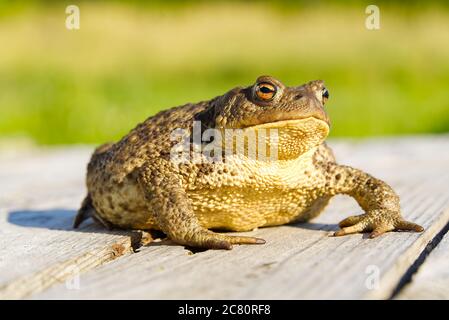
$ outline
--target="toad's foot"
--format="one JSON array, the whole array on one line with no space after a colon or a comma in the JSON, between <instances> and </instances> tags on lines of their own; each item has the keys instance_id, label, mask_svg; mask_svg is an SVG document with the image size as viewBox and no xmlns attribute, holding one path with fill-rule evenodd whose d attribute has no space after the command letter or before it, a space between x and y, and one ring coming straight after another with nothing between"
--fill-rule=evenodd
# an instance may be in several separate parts
<instances>
[{"instance_id":1,"label":"toad's foot","mask_svg":"<svg viewBox=\"0 0 449 320\"><path fill-rule=\"evenodd\" d=\"M208 230L202 230L183 240L187 246L188 245L210 249L224 249L228 250L232 249L232 244L265 244L265 240L260 238L244 236L231 236L213 232Z\"/></svg>"},{"instance_id":2,"label":"toad's foot","mask_svg":"<svg viewBox=\"0 0 449 320\"><path fill-rule=\"evenodd\" d=\"M353 197L365 212L364 214L347 218L340 222L341 230L334 233L334 236L339 236L356 233L371 232L369 237L374 238L389 231L398 230L404 230L420 232L424 230L422 227L414 223L404 220L401 215L400 204L399 197L390 186L383 181L376 178L360 170L348 166L344 166L333 163L326 163L326 171L328 174L326 186L326 190L329 195L341 194L345 194Z\"/></svg>"},{"instance_id":3,"label":"toad's foot","mask_svg":"<svg viewBox=\"0 0 449 320\"><path fill-rule=\"evenodd\" d=\"M370 232L370 238L375 238L388 231L400 230L409 231L421 232L425 229L417 224L404 220L400 215L389 212L386 210L377 210L364 215L350 216L339 223L341 230L336 231L333 235L336 236L340 236L357 233Z\"/></svg>"}]
</instances>

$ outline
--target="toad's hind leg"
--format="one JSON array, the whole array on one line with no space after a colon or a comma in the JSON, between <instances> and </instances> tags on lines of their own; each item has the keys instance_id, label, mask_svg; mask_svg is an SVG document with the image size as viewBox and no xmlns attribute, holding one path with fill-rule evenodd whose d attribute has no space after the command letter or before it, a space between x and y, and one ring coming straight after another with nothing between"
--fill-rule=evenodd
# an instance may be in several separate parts
<instances>
[{"instance_id":1,"label":"toad's hind leg","mask_svg":"<svg viewBox=\"0 0 449 320\"><path fill-rule=\"evenodd\" d=\"M106 221L97 214L95 209L93 206L92 200L90 194L88 194L84 199L82 202L80 209L79 209L77 214L75 217L73 224L73 228L78 228L81 223L89 218L92 218L97 222L101 224L110 231L112 229L112 225L108 222Z\"/></svg>"},{"instance_id":2,"label":"toad's hind leg","mask_svg":"<svg viewBox=\"0 0 449 320\"><path fill-rule=\"evenodd\" d=\"M266 242L262 239L252 237L236 236L231 236L213 232L201 226L192 208L190 200L182 187L179 177L173 171L173 165L168 161L161 159L157 159L158 162L153 171L150 167L142 168L138 180L144 194L148 202L148 206L154 212L155 218L159 228L171 239L177 243L194 247L201 247L211 249L232 249L232 244L262 244Z\"/></svg>"}]
</instances>

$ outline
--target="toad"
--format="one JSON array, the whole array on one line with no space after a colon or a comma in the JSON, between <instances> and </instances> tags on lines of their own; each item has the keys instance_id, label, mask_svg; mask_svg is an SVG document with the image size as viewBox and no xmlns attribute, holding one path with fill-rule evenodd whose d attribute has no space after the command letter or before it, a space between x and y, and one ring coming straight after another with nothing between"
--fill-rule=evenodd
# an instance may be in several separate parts
<instances>
[{"instance_id":1,"label":"toad","mask_svg":"<svg viewBox=\"0 0 449 320\"><path fill-rule=\"evenodd\" d=\"M338 194L349 195L357 201L364 213L346 218L338 224L341 229L335 232L335 236L366 232L373 238L389 231L404 230L420 232L424 228L402 218L398 196L388 184L358 169L337 163L331 149L324 143L330 129L330 121L324 107L330 95L322 80L312 81L300 86L287 86L271 76L261 76L250 86L238 87L210 100L172 108L148 118L116 143L109 143L96 148L87 167L87 195L82 204L74 223L75 228L86 218L92 217L106 226L128 229L155 229L163 231L173 241L183 245L215 249L231 249L233 244L264 244L265 240L254 237L215 232L221 230L244 232L257 228L309 221L321 213L332 197ZM228 131L249 137L258 137L253 141L246 139L241 149L228 152L215 152L214 156L220 155L220 160L214 160L204 155L182 161L173 161L173 149L180 142L173 138L173 132L180 131L192 141L195 123L200 123L200 135L212 130L222 133ZM246 151L255 144L260 149L271 150L270 156L253 157ZM215 137L207 140L217 150L226 140ZM188 155L192 155L199 148L188 147ZM202 141L195 145L200 148L208 145ZM274 140L267 132L277 133Z\"/></svg>"}]
</instances>

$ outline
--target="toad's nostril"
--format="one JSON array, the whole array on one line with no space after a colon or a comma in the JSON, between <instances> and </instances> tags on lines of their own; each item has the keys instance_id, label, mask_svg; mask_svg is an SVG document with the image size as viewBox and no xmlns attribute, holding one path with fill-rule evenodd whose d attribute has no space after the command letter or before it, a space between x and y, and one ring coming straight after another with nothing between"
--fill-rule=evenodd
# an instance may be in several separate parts
<instances>
[{"instance_id":1,"label":"toad's nostril","mask_svg":"<svg viewBox=\"0 0 449 320\"><path fill-rule=\"evenodd\" d=\"M299 94L295 96L295 99L298 100L302 98L304 96L300 94Z\"/></svg>"}]
</instances>

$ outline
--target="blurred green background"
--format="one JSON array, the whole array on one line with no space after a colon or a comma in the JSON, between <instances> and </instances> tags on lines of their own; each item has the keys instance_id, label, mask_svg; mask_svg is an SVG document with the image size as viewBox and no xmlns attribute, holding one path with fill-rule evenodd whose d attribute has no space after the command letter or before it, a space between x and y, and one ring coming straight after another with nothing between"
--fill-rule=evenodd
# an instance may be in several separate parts
<instances>
[{"instance_id":1,"label":"blurred green background","mask_svg":"<svg viewBox=\"0 0 449 320\"><path fill-rule=\"evenodd\" d=\"M415 2L404 4L379 1L381 30L370 31L365 28L365 8L370 2L289 1L278 3L263 1L176 1L172 2L66 1L0 1L0 137L5 138L28 137L41 144L96 143L118 139L138 123L160 110L185 103L209 99L239 85L250 85L260 74L269 74L279 78L287 85L298 85L313 79L325 79L331 95L327 108L332 120L331 135L354 137L449 132L449 10L443 3ZM75 32L65 29L65 7L70 4L77 4L81 12L81 28Z\"/></svg>"}]
</instances>

